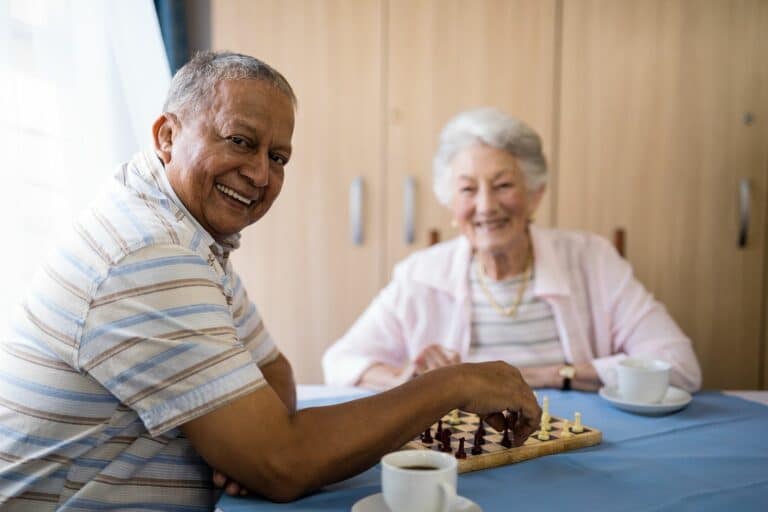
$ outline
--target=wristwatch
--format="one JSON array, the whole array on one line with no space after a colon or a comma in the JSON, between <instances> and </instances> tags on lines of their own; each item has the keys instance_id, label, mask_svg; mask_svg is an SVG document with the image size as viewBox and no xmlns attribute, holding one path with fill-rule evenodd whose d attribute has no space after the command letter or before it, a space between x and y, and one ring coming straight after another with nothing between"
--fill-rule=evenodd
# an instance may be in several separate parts
<instances>
[{"instance_id":1,"label":"wristwatch","mask_svg":"<svg viewBox=\"0 0 768 512\"><path fill-rule=\"evenodd\" d=\"M563 378L561 390L566 391L571 390L571 381L575 378L576 372L574 366L570 365L563 365L558 371L558 375Z\"/></svg>"}]
</instances>

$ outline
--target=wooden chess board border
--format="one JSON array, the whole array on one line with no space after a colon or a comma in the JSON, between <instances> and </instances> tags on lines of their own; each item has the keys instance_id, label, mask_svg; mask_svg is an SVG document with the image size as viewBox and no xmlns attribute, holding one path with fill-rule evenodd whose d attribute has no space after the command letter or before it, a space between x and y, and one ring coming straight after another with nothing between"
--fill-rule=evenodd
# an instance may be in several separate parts
<instances>
[{"instance_id":1,"label":"wooden chess board border","mask_svg":"<svg viewBox=\"0 0 768 512\"><path fill-rule=\"evenodd\" d=\"M602 440L602 432L590 426L584 425L584 431L580 433L573 433L573 437L565 438L560 438L561 426L564 419L557 417L551 417L552 428L550 432L551 438L545 441L540 440L536 437L538 431L531 435L522 446L503 449L489 453L474 455L469 454L471 442L465 446L468 458L462 459L457 459L459 474L512 464L544 456L571 451L600 444ZM417 438L407 443L402 449L434 450L438 444L437 439L433 444L425 445ZM454 455L459 442L452 436L452 446ZM499 435L494 429L489 430L495 435Z\"/></svg>"}]
</instances>

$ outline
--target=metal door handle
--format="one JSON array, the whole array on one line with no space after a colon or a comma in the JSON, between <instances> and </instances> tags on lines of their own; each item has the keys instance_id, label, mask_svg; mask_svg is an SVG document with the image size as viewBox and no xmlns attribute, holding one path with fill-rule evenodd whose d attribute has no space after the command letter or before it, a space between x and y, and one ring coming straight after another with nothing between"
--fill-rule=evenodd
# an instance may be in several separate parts
<instances>
[{"instance_id":1,"label":"metal door handle","mask_svg":"<svg viewBox=\"0 0 768 512\"><path fill-rule=\"evenodd\" d=\"M350 222L352 243L355 245L362 245L364 240L363 221L363 181L362 177L358 176L352 182L350 186L349 197L349 216Z\"/></svg>"},{"instance_id":2,"label":"metal door handle","mask_svg":"<svg viewBox=\"0 0 768 512\"><path fill-rule=\"evenodd\" d=\"M748 178L741 178L739 186L739 229L738 248L744 248L747 246L750 220L750 184Z\"/></svg>"},{"instance_id":3,"label":"metal door handle","mask_svg":"<svg viewBox=\"0 0 768 512\"><path fill-rule=\"evenodd\" d=\"M414 243L415 237L415 228L414 224L415 210L415 179L411 176L406 176L404 184L404 227L405 243L409 245Z\"/></svg>"}]
</instances>

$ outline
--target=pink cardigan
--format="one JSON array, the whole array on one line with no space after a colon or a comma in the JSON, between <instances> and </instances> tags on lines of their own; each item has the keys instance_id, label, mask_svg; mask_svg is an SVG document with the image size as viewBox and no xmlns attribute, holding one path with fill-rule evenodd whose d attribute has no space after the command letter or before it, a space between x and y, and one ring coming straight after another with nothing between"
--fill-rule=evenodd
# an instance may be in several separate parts
<instances>
[{"instance_id":1,"label":"pink cardigan","mask_svg":"<svg viewBox=\"0 0 768 512\"><path fill-rule=\"evenodd\" d=\"M690 342L664 308L633 276L631 267L604 238L583 232L536 228L531 226L535 257L535 276L534 293L552 307L566 359L572 363L591 362L606 385L616 384L615 365L627 355L663 359L672 364L671 384L691 391L698 390L701 384L701 371ZM468 241L462 236L412 254L396 266L392 280L342 338L327 350L322 361L326 382L332 385L354 385L369 367L378 362L398 367L407 365L429 344L439 344L456 351L466 358L470 345L470 310L468 276L471 251Z\"/></svg>"}]
</instances>

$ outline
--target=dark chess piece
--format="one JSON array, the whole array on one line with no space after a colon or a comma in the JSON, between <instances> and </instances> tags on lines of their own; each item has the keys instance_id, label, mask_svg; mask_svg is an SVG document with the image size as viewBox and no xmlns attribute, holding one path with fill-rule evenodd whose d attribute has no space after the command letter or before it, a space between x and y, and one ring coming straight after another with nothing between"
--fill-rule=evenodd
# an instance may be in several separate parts
<instances>
[{"instance_id":1,"label":"dark chess piece","mask_svg":"<svg viewBox=\"0 0 768 512\"><path fill-rule=\"evenodd\" d=\"M451 443L451 430L447 428L442 430L441 434L441 438L442 446L440 447L440 451L448 453L452 452Z\"/></svg>"},{"instance_id":2,"label":"dark chess piece","mask_svg":"<svg viewBox=\"0 0 768 512\"><path fill-rule=\"evenodd\" d=\"M475 433L473 442L473 446L470 452L474 455L478 455L482 453L481 445L485 442L481 434L480 429L478 429Z\"/></svg>"},{"instance_id":3,"label":"dark chess piece","mask_svg":"<svg viewBox=\"0 0 768 512\"><path fill-rule=\"evenodd\" d=\"M435 437L438 441L442 441L442 435L443 429L442 424L442 420L438 420Z\"/></svg>"},{"instance_id":4,"label":"dark chess piece","mask_svg":"<svg viewBox=\"0 0 768 512\"><path fill-rule=\"evenodd\" d=\"M431 444L433 443L433 439L431 433L431 429L429 426L421 436L421 441L425 444Z\"/></svg>"},{"instance_id":5,"label":"dark chess piece","mask_svg":"<svg viewBox=\"0 0 768 512\"><path fill-rule=\"evenodd\" d=\"M482 425L482 423L481 423L476 431L475 435L474 444L477 445L482 445L486 442L484 438L486 434L485 430Z\"/></svg>"},{"instance_id":6,"label":"dark chess piece","mask_svg":"<svg viewBox=\"0 0 768 512\"><path fill-rule=\"evenodd\" d=\"M480 420L477 431L481 433L480 434L481 437L486 435L486 431L484 426L484 422L481 420Z\"/></svg>"},{"instance_id":7,"label":"dark chess piece","mask_svg":"<svg viewBox=\"0 0 768 512\"><path fill-rule=\"evenodd\" d=\"M501 441L500 444L506 448L511 448L512 446L512 442L510 439L509 434L509 430L507 426L506 425L503 432L503 436Z\"/></svg>"},{"instance_id":8,"label":"dark chess piece","mask_svg":"<svg viewBox=\"0 0 768 512\"><path fill-rule=\"evenodd\" d=\"M457 459L465 459L467 456L464 446L466 440L462 437L460 440L458 449L455 455Z\"/></svg>"}]
</instances>

